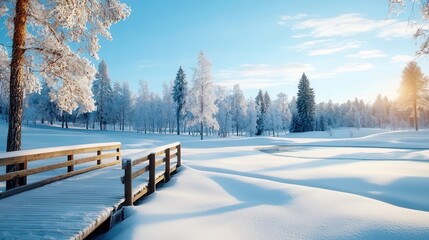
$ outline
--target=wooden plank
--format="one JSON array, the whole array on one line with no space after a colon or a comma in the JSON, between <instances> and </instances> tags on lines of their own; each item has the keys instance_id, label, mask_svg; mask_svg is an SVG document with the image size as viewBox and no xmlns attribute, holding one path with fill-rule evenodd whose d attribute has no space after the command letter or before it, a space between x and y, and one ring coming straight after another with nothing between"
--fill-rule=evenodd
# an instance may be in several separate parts
<instances>
[{"instance_id":1,"label":"wooden plank","mask_svg":"<svg viewBox=\"0 0 429 240\"><path fill-rule=\"evenodd\" d=\"M45 185L56 181L65 179L70 177L73 176L84 173L94 170L106 167L112 166L118 164L118 163L119 162L115 161L114 162L110 162L94 166L67 173L53 177L46 179L33 183L22 186L3 192L0 193L0 199L2 199L22 192L40 187Z\"/></svg>"},{"instance_id":2,"label":"wooden plank","mask_svg":"<svg viewBox=\"0 0 429 240\"><path fill-rule=\"evenodd\" d=\"M148 187L147 185L145 186L139 190L134 193L133 202L137 201L138 200L148 193Z\"/></svg>"},{"instance_id":3,"label":"wooden plank","mask_svg":"<svg viewBox=\"0 0 429 240\"><path fill-rule=\"evenodd\" d=\"M155 184L159 184L157 183L164 181L165 177L164 179L164 174L162 174L158 176L157 177L155 181Z\"/></svg>"},{"instance_id":4,"label":"wooden plank","mask_svg":"<svg viewBox=\"0 0 429 240\"><path fill-rule=\"evenodd\" d=\"M148 156L145 156L145 157L134 160L132 163L133 166L140 164L149 160Z\"/></svg>"},{"instance_id":5,"label":"wooden plank","mask_svg":"<svg viewBox=\"0 0 429 240\"><path fill-rule=\"evenodd\" d=\"M165 158L164 158L162 159L161 159L155 162L155 167L162 165L165 161Z\"/></svg>"},{"instance_id":6,"label":"wooden plank","mask_svg":"<svg viewBox=\"0 0 429 240\"><path fill-rule=\"evenodd\" d=\"M54 170L60 168L69 167L75 165L84 163L94 161L100 158L104 159L109 158L116 157L118 153L116 152L112 152L114 153L103 154L105 155L94 156L78 159L73 160L69 160L65 162L62 162L34 168L30 169L17 171L4 174L0 174L0 181L4 181L13 179L17 177L21 177L35 174L48 171Z\"/></svg>"},{"instance_id":7,"label":"wooden plank","mask_svg":"<svg viewBox=\"0 0 429 240\"><path fill-rule=\"evenodd\" d=\"M177 169L177 165L175 165L171 167L170 170L170 174L174 173Z\"/></svg>"},{"instance_id":8,"label":"wooden plank","mask_svg":"<svg viewBox=\"0 0 429 240\"><path fill-rule=\"evenodd\" d=\"M34 150L26 150L11 152L4 153L0 154L0 166L10 165L16 163L22 163L26 161L35 161L43 159L47 159L57 157L83 153L94 152L102 150L117 150L122 144L115 142L113 143L108 143L92 144L69 146L65 147L45 148Z\"/></svg>"},{"instance_id":9,"label":"wooden plank","mask_svg":"<svg viewBox=\"0 0 429 240\"><path fill-rule=\"evenodd\" d=\"M132 174L132 179L134 179L139 176L149 171L150 169L149 165L145 166L144 168L140 169L137 171L133 173Z\"/></svg>"}]
</instances>

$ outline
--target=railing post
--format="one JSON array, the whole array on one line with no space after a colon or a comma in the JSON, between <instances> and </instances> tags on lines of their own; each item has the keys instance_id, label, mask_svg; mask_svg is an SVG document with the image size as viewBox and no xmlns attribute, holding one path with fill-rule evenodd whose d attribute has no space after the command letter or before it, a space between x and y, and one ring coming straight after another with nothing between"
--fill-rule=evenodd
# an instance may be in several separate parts
<instances>
[{"instance_id":1,"label":"railing post","mask_svg":"<svg viewBox=\"0 0 429 240\"><path fill-rule=\"evenodd\" d=\"M177 146L177 165L176 163L177 168L181 166L181 144L180 144L178 145Z\"/></svg>"},{"instance_id":2,"label":"railing post","mask_svg":"<svg viewBox=\"0 0 429 240\"><path fill-rule=\"evenodd\" d=\"M98 159L97 161L97 165L100 165L101 163L101 159ZM101 150L98 150L97 152L97 156L101 155Z\"/></svg>"},{"instance_id":3,"label":"railing post","mask_svg":"<svg viewBox=\"0 0 429 240\"><path fill-rule=\"evenodd\" d=\"M170 179L170 148L166 148L168 149L165 149L165 169L164 178L164 182L168 182Z\"/></svg>"},{"instance_id":4,"label":"railing post","mask_svg":"<svg viewBox=\"0 0 429 240\"><path fill-rule=\"evenodd\" d=\"M120 148L117 148L116 151L118 153L118 157L117 155L116 160L120 160Z\"/></svg>"},{"instance_id":5,"label":"railing post","mask_svg":"<svg viewBox=\"0 0 429 240\"><path fill-rule=\"evenodd\" d=\"M68 155L67 157L67 161L71 161L74 160L74 155ZM74 171L74 165L71 165L67 167L69 173L70 172Z\"/></svg>"},{"instance_id":6,"label":"railing post","mask_svg":"<svg viewBox=\"0 0 429 240\"><path fill-rule=\"evenodd\" d=\"M152 152L149 156L149 182L148 186L149 194L155 192L156 188L155 175L155 154L153 153Z\"/></svg>"},{"instance_id":7,"label":"railing post","mask_svg":"<svg viewBox=\"0 0 429 240\"><path fill-rule=\"evenodd\" d=\"M129 160L125 163L125 167L124 186L125 204L127 206L132 206L133 204L132 182L132 165L131 160Z\"/></svg>"},{"instance_id":8,"label":"railing post","mask_svg":"<svg viewBox=\"0 0 429 240\"><path fill-rule=\"evenodd\" d=\"M20 177L15 179L7 180L6 183L6 190L10 190L19 186L23 186L27 184L27 176L23 176L25 177ZM28 165L28 161L24 161L26 162L7 165L6 168L6 173L23 170L27 170Z\"/></svg>"}]
</instances>

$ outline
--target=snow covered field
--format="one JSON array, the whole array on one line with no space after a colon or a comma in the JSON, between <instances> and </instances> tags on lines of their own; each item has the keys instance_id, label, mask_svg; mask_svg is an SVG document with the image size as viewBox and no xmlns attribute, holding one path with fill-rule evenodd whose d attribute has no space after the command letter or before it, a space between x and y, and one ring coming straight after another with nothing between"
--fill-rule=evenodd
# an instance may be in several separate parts
<instances>
[{"instance_id":1,"label":"snow covered field","mask_svg":"<svg viewBox=\"0 0 429 240\"><path fill-rule=\"evenodd\" d=\"M246 138L209 139L202 141L190 136L158 135L144 135L133 133L89 131L73 129L66 130L42 126L32 127L24 127L23 149L112 141L122 141L125 154L177 141L182 142L184 166L170 182L136 206L126 209L127 219L99 238L110 239L339 239L429 239L429 130L423 130L419 132L409 131L388 132L372 129L347 129L335 130L332 137L327 133L288 134L279 138L268 137ZM6 125L0 123L0 150L4 151Z\"/></svg>"}]
</instances>

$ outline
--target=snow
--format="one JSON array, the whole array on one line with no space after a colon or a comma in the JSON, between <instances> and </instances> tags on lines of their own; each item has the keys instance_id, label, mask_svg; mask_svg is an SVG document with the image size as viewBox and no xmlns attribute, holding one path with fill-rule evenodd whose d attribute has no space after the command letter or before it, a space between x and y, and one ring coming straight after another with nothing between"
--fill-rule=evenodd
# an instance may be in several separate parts
<instances>
[{"instance_id":1,"label":"snow","mask_svg":"<svg viewBox=\"0 0 429 240\"><path fill-rule=\"evenodd\" d=\"M70 144L83 144L104 141L122 141L122 152L127 154L178 141L182 143L183 164L178 174L161 188L135 206L126 208L126 219L114 227L99 239L344 239L429 239L429 147L429 130L388 132L377 129L337 129L332 137L326 132L319 133L287 134L280 137L255 137L251 138L237 137L222 139L210 137L203 141L187 135L139 134L127 132L89 131L74 129L64 130L56 128L24 126L24 149L59 146ZM3 145L6 137L0 133L0 140ZM5 125L0 124L1 133L5 129ZM349 131L355 131L352 138Z\"/></svg>"}]
</instances>

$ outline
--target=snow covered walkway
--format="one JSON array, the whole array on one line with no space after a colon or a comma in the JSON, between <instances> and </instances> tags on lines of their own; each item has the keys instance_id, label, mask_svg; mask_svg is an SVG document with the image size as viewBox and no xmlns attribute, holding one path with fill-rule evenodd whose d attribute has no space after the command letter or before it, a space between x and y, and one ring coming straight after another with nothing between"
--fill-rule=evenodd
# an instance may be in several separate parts
<instances>
[{"instance_id":1,"label":"snow covered walkway","mask_svg":"<svg viewBox=\"0 0 429 240\"><path fill-rule=\"evenodd\" d=\"M124 201L123 194L123 186L120 181L120 176L124 175L120 164L115 166L101 169L53 183L0 200L0 239L66 239L73 238L80 239L93 226L106 220L115 209Z\"/></svg>"}]
</instances>

